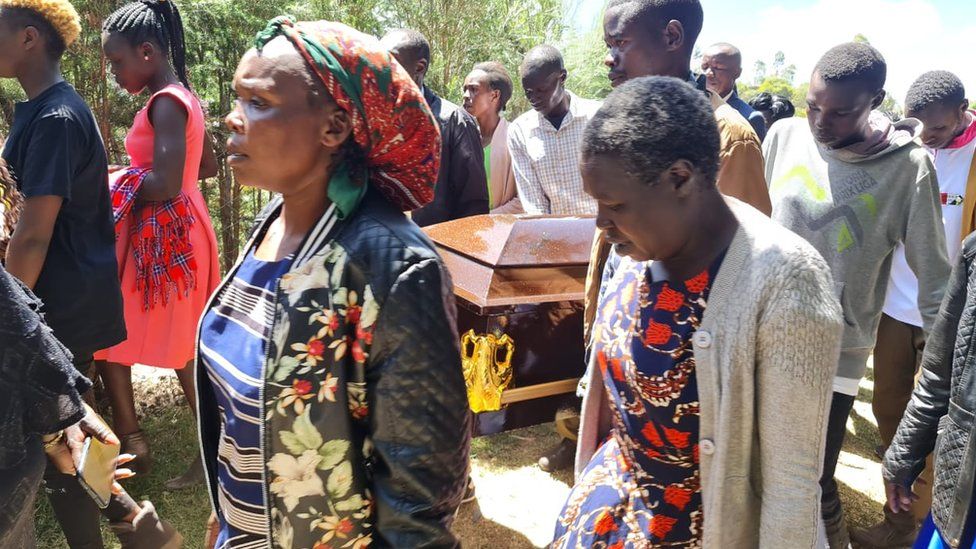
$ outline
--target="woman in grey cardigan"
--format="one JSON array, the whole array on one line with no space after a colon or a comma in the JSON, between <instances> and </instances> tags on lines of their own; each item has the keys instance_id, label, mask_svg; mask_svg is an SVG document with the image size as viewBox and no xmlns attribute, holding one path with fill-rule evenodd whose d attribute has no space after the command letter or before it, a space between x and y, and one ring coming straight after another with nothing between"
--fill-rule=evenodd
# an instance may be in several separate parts
<instances>
[{"instance_id":1,"label":"woman in grey cardigan","mask_svg":"<svg viewBox=\"0 0 976 549\"><path fill-rule=\"evenodd\" d=\"M677 78L639 78L615 89L588 127L583 141L581 165L586 191L600 203L597 224L615 248L604 274L593 337L577 460L577 482L557 523L554 547L670 546L732 548L777 547L815 547L820 529L819 478L832 379L839 350L842 319L826 264L813 248L751 207L721 195L715 184L719 162L719 134L710 104L702 94Z\"/></svg>"}]
</instances>

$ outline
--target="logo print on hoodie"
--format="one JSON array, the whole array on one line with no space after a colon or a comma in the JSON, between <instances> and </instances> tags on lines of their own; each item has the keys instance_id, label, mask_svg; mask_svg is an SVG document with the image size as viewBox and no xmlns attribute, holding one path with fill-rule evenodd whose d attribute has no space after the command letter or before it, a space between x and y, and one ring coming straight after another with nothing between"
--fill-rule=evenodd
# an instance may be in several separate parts
<instances>
[{"instance_id":1,"label":"logo print on hoodie","mask_svg":"<svg viewBox=\"0 0 976 549\"><path fill-rule=\"evenodd\" d=\"M817 204L818 209L824 209L823 213L814 218L804 215L802 206L794 209L802 217L809 231L820 231L829 226L836 227L835 250L840 253L861 244L864 239L865 225L877 218L877 206L875 197L866 191L877 185L877 181L863 170L855 170L841 186L844 190L833 198L831 191L816 180L806 165L797 165L773 183L770 190L774 193L794 191L794 199L799 201L810 200Z\"/></svg>"}]
</instances>

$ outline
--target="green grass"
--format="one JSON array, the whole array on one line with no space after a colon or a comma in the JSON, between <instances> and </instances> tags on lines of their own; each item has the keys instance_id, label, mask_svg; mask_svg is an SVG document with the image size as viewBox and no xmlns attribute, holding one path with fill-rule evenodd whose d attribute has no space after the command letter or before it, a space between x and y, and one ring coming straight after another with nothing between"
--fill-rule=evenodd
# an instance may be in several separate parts
<instances>
[{"instance_id":1,"label":"green grass","mask_svg":"<svg viewBox=\"0 0 976 549\"><path fill-rule=\"evenodd\" d=\"M137 501L148 499L153 502L160 516L171 522L184 535L186 547L201 547L206 523L211 511L209 500L202 485L178 492L170 492L163 489L165 481L180 474L197 452L196 425L188 409L184 406L160 410L142 421L143 430L149 434L155 461L151 473L144 478L136 477L123 482L124 486ZM37 547L45 548L68 547L42 490L38 498L36 518ZM120 545L103 520L103 537L107 547L116 548Z\"/></svg>"}]
</instances>

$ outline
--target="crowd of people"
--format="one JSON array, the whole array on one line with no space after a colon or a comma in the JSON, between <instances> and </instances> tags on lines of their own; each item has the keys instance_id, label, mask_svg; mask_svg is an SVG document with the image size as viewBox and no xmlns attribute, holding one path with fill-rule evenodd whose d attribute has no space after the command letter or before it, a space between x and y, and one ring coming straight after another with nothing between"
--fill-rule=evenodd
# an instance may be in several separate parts
<instances>
[{"instance_id":1,"label":"crowd of people","mask_svg":"<svg viewBox=\"0 0 976 549\"><path fill-rule=\"evenodd\" d=\"M542 44L527 51L516 73L532 109L509 122L504 115L515 88L506 67L489 59L472 67L463 82L463 106L453 105L425 84L432 48L421 32L398 28L377 39L337 22L275 18L257 33L237 68L225 151L237 183L274 193L232 269L219 279L217 243L198 181L216 174L216 155L202 107L187 76L183 23L174 0L138 0L120 6L100 27L104 57L119 88L147 99L126 135L127 166L110 166L93 112L60 72L60 61L82 30L69 0L0 0L0 77L17 79L28 100L17 104L1 162L0 392L0 548L34 547L33 504L42 484L70 548L101 548L101 515L125 547L180 547L185 540L147 501L135 503L118 482L153 468L151 444L138 423L131 378L134 363L175 370L199 429L200 454L167 489L204 484L212 502L205 547L457 547L451 525L460 504L473 495L468 456L472 425L462 373L451 276L420 227L480 214L593 215L597 226L587 280L584 327L588 366L576 398L556 418L566 439L539 461L546 471L575 465L575 484L554 526L552 547L849 547L976 547L973 334L976 323L976 119L959 78L947 71L928 71L911 84L904 120L892 121L877 110L885 98L887 65L881 52L862 42L827 49L812 71L804 121L787 98L763 93L746 102L737 94L743 54L730 43L711 44L691 66L705 14L698 0L609 0L603 20L611 94L601 102L566 90L567 71L558 48ZM883 523L849 532L834 476L851 411L874 354L872 406L880 432L886 502ZM112 498L101 510L75 476L86 437L120 447ZM94 411L91 386L100 377L111 408L112 428Z\"/></svg>"}]
</instances>

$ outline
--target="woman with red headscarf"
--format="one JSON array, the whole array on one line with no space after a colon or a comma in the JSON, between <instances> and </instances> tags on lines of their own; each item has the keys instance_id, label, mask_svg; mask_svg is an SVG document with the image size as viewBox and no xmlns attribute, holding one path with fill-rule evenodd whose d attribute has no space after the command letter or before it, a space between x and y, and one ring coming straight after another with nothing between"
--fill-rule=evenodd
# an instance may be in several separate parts
<instances>
[{"instance_id":1,"label":"woman with red headscarf","mask_svg":"<svg viewBox=\"0 0 976 549\"><path fill-rule=\"evenodd\" d=\"M462 376L450 279L428 238L403 214L432 200L441 142L437 124L415 83L372 38L335 22L299 23L281 17L271 22L239 64L234 82L238 99L227 119L229 160L240 183L281 194L262 214L239 260L215 294L201 322L198 350L199 421L204 463L215 510L207 546L364 547L372 543L401 547L459 547L449 527L466 479L470 421Z\"/></svg>"}]
</instances>

